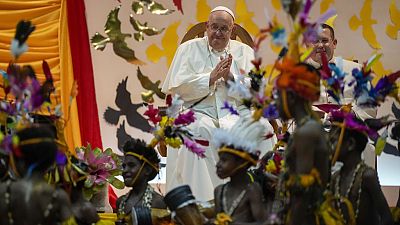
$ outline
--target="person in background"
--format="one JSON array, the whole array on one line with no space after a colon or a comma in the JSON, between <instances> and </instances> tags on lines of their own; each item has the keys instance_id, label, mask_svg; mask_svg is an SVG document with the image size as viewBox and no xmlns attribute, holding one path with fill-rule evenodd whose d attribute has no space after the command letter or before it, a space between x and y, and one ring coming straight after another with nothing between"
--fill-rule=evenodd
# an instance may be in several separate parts
<instances>
[{"instance_id":1,"label":"person in background","mask_svg":"<svg viewBox=\"0 0 400 225\"><path fill-rule=\"evenodd\" d=\"M119 224L124 224L127 222L126 217L130 217L133 207L140 206L151 208L156 208L165 209L167 208L163 200L163 197L154 190L148 183L151 180L158 174L160 160L155 149L147 146L143 140L133 139L126 142L123 148L124 154L122 167L123 171L122 175L124 179L125 186L133 188L126 194L117 199L118 215Z\"/></svg>"},{"instance_id":2,"label":"person in background","mask_svg":"<svg viewBox=\"0 0 400 225\"><path fill-rule=\"evenodd\" d=\"M77 224L74 218L69 197L63 189L55 188L47 183L44 176L47 171L53 164L56 158L57 147L54 136L51 131L43 127L33 126L17 132L15 137L13 138L14 142L10 148L12 149L10 166L18 180L14 181L9 180L0 184L0 196L4 196L0 200L0 215L5 215L0 217L0 224L9 225L22 225L27 223L31 224L54 225L52 224L73 225Z\"/></svg>"},{"instance_id":3,"label":"person in background","mask_svg":"<svg viewBox=\"0 0 400 225\"><path fill-rule=\"evenodd\" d=\"M353 206L354 214L354 218L347 212L348 208L343 201L337 201L336 206L348 225L353 218L358 225L365 224L393 224L393 219L387 202L380 186L377 173L374 169L366 165L360 157L368 141L368 135L364 133L361 127L367 127L362 121L354 116L353 121L359 125L355 126L349 125L347 126L343 124L343 119L339 119L333 118L332 127L330 133L330 137L331 141L334 146L340 145L338 148L339 154L338 161L343 162L343 167L338 171L333 174L330 187L335 196L340 196L349 200ZM340 132L345 128L342 140L340 140Z\"/></svg>"},{"instance_id":4,"label":"person in background","mask_svg":"<svg viewBox=\"0 0 400 225\"><path fill-rule=\"evenodd\" d=\"M322 29L315 42L307 42L306 45L309 48L315 48L306 62L319 70L322 66L322 54L326 56L328 62L340 67L345 74L344 80L345 86L343 91L343 95L341 99L341 104L351 104L353 105L352 109L358 117L364 120L370 118L375 118L377 114L377 109L375 108L361 107L356 105L353 92L354 88L347 85L353 80L352 71L355 68L361 69L361 65L355 62L351 61L335 56L335 52L338 42L336 38L334 28L326 23L321 24ZM363 158L370 167L375 167L375 158L374 147L372 144L368 144L363 154ZM315 102L314 105L329 103L330 104L338 104L326 91L326 87L321 84L321 95L319 101ZM313 107L313 110L319 111L317 108Z\"/></svg>"}]
</instances>

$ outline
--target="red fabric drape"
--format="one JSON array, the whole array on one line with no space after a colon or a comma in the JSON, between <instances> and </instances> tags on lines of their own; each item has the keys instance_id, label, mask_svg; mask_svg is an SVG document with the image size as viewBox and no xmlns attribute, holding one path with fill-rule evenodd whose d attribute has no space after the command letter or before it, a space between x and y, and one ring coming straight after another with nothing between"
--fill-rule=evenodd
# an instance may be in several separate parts
<instances>
[{"instance_id":1,"label":"red fabric drape","mask_svg":"<svg viewBox=\"0 0 400 225\"><path fill-rule=\"evenodd\" d=\"M94 81L89 39L85 13L85 7L84 0L67 0L68 22L69 35L71 52L73 65L74 77L78 83L79 91L77 98L77 103L80 127L81 138L83 146L90 143L93 148L96 147L102 148L102 145L97 107Z\"/></svg>"},{"instance_id":2,"label":"red fabric drape","mask_svg":"<svg viewBox=\"0 0 400 225\"><path fill-rule=\"evenodd\" d=\"M90 49L89 38L86 20L84 0L67 0L68 24L70 44L73 65L74 77L77 80L79 88L79 93L77 97L77 102L82 144L90 143L92 147L97 147L102 148L102 144L101 137L96 99L92 63ZM116 202L117 196L111 187L109 187L109 201L113 209L116 210Z\"/></svg>"}]
</instances>

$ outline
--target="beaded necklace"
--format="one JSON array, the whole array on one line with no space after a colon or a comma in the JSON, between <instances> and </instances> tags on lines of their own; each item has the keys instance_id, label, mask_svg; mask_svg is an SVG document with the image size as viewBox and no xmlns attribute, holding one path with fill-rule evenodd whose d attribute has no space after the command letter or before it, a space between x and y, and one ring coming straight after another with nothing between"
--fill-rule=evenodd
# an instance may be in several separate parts
<instances>
[{"instance_id":1,"label":"beaded necklace","mask_svg":"<svg viewBox=\"0 0 400 225\"><path fill-rule=\"evenodd\" d=\"M228 209L225 195L226 189L226 185L225 183L222 187L221 194L222 210L224 213L225 211L227 215L232 216L233 212L235 211L239 204L242 200L246 193L247 189L246 187L243 191L242 189L241 193L233 200L232 204Z\"/></svg>"},{"instance_id":2,"label":"beaded necklace","mask_svg":"<svg viewBox=\"0 0 400 225\"><path fill-rule=\"evenodd\" d=\"M362 181L362 176L365 170L365 165L362 161L358 163L356 168L353 173L351 180L350 185L346 191L345 195L344 196L347 200L349 197L350 191L352 190L356 182L356 176L360 176ZM355 219L357 219L359 211L360 198L361 196L362 186L360 182L357 194L355 209ZM341 180L340 171L338 171L338 176L336 177L335 184L335 196L341 196L340 189L340 182ZM337 201L336 200L338 210L342 216L343 220L343 214L342 210L341 205L344 202L341 200Z\"/></svg>"},{"instance_id":3,"label":"beaded necklace","mask_svg":"<svg viewBox=\"0 0 400 225\"><path fill-rule=\"evenodd\" d=\"M142 206L144 206L148 208L151 208L152 199L153 197L153 193L154 189L149 185L147 185L145 192L144 192L142 197L143 201L142 202ZM127 195L123 196L123 198L120 205L119 210L118 210L120 214L125 214L125 207L129 199L129 198L133 192L132 193L132 189Z\"/></svg>"},{"instance_id":4,"label":"beaded necklace","mask_svg":"<svg viewBox=\"0 0 400 225\"><path fill-rule=\"evenodd\" d=\"M6 191L4 197L7 210L8 221L9 225L15 224L14 223L14 222L11 206L11 187L12 183L9 179L6 184ZM43 221L45 221L49 216L54 206L53 203L57 197L58 196L57 191L54 191L52 195L51 199L46 208L43 215ZM41 225L41 223L40 223L36 225Z\"/></svg>"}]
</instances>

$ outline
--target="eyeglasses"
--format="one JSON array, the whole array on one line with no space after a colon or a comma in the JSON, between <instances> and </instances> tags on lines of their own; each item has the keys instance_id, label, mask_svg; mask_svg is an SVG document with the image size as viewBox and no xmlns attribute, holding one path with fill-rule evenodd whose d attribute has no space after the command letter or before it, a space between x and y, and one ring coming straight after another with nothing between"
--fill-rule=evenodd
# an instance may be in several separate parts
<instances>
[{"instance_id":1,"label":"eyeglasses","mask_svg":"<svg viewBox=\"0 0 400 225\"><path fill-rule=\"evenodd\" d=\"M231 29L227 26L218 27L218 25L214 24L213 24L210 26L210 30L213 32L215 32L219 31L223 34L227 34L230 30Z\"/></svg>"},{"instance_id":2,"label":"eyeglasses","mask_svg":"<svg viewBox=\"0 0 400 225\"><path fill-rule=\"evenodd\" d=\"M324 45L329 44L331 41L331 39L324 38L322 39L317 39L311 42L311 44L316 45L320 43Z\"/></svg>"}]
</instances>

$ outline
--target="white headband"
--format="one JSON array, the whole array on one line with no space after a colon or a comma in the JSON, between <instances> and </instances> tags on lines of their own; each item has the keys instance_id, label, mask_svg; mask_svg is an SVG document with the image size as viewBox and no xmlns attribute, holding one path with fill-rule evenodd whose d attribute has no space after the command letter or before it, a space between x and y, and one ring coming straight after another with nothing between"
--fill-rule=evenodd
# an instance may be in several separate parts
<instances>
[{"instance_id":1,"label":"white headband","mask_svg":"<svg viewBox=\"0 0 400 225\"><path fill-rule=\"evenodd\" d=\"M224 11L231 15L234 21L235 19L235 17L233 11L228 8L224 6L219 6L215 7L214 9L212 9L210 13L217 11Z\"/></svg>"}]
</instances>

